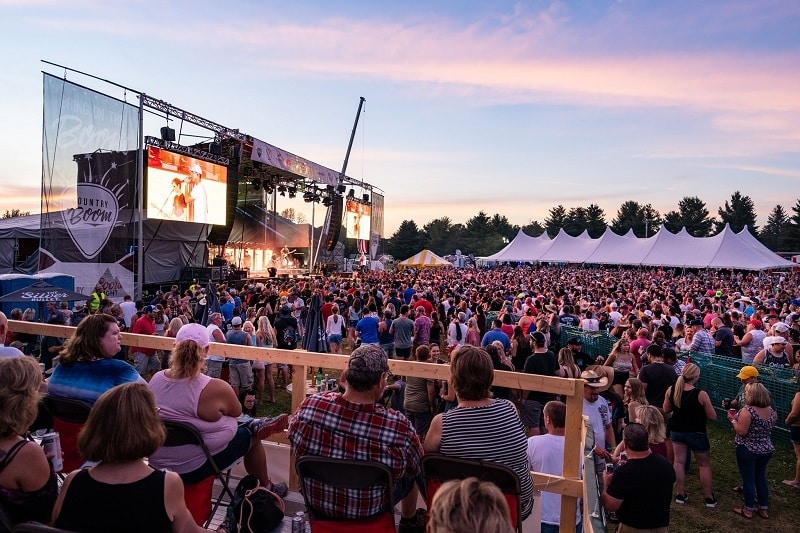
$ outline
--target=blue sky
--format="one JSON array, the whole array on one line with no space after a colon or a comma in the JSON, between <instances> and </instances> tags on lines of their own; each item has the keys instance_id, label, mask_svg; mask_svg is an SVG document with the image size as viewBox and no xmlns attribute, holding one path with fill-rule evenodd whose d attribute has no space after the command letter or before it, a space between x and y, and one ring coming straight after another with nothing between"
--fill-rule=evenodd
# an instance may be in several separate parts
<instances>
[{"instance_id":1,"label":"blue sky","mask_svg":"<svg viewBox=\"0 0 800 533\"><path fill-rule=\"evenodd\" d=\"M444 215L460 223L479 211L504 214L516 225L544 219L550 206L601 205L609 222L626 199L651 204L663 214L688 195L700 196L713 214L736 189L754 198L761 226L776 203L789 210L800 194L800 3L791 1L604 1L546 2L474 1L408 2L250 1L206 2L0 0L0 44L5 52L0 77L0 211L17 208L38 212L41 169L42 69L59 76L64 72L40 63L41 58L110 79L334 169L340 170L360 95L367 99L347 172L386 191L386 236L406 218L422 224ZM157 135L158 122L146 134Z\"/></svg>"}]
</instances>

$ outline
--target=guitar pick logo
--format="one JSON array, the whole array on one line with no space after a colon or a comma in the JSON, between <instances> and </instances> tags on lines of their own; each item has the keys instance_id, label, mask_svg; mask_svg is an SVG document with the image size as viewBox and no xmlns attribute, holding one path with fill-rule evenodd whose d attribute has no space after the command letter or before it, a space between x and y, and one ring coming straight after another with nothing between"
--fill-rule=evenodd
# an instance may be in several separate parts
<instances>
[{"instance_id":1,"label":"guitar pick logo","mask_svg":"<svg viewBox=\"0 0 800 533\"><path fill-rule=\"evenodd\" d=\"M82 255L88 259L94 258L101 251L108 241L117 221L119 210L117 197L110 190L103 186L95 183L78 183L76 188L65 191L65 198L75 195L77 199L77 207L62 211L65 226L71 239Z\"/></svg>"}]
</instances>

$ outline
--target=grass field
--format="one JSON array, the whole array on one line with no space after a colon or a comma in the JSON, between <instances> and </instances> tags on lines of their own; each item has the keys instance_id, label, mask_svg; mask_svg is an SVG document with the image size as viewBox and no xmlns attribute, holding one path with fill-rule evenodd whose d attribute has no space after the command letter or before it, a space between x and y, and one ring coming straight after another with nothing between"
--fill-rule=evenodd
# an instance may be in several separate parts
<instances>
[{"instance_id":1,"label":"grass field","mask_svg":"<svg viewBox=\"0 0 800 533\"><path fill-rule=\"evenodd\" d=\"M743 506L743 497L731 490L742 483L735 459L732 429L709 423L709 438L711 442L711 453L714 491L719 503L717 507L712 509L705 507L695 460L692 464L692 470L686 480L686 491L690 499L684 506L672 502L670 531L678 532L745 531L752 533L800 532L800 491L782 484L781 480L793 478L795 464L794 453L790 448L779 446L768 467L768 475L770 494L770 518L765 520L758 517L748 520L734 514L731 509ZM262 403L259 408L259 415L268 416L291 412L291 397L284 389L276 392L276 404ZM333 377L338 376L338 371L328 371ZM615 526L609 525L609 532L615 531Z\"/></svg>"}]
</instances>

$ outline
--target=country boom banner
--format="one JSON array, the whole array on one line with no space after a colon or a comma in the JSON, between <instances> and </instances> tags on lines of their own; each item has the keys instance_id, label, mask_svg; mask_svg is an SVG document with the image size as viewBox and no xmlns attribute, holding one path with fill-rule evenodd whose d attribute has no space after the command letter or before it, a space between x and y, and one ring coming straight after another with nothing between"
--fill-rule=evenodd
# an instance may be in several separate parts
<instances>
[{"instance_id":1,"label":"country boom banner","mask_svg":"<svg viewBox=\"0 0 800 533\"><path fill-rule=\"evenodd\" d=\"M133 259L134 252L135 206L137 194L139 117L138 107L59 78L44 74L44 101L41 244L39 270L43 272L56 272L75 276L75 291L89 294L98 284L112 300L117 301L134 292Z\"/></svg>"}]
</instances>

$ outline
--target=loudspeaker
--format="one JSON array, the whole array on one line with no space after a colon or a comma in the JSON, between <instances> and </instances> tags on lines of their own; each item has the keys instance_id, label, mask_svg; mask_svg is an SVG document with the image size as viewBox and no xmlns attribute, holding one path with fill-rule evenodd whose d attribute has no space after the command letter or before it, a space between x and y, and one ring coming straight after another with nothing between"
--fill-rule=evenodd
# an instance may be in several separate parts
<instances>
[{"instance_id":1,"label":"loudspeaker","mask_svg":"<svg viewBox=\"0 0 800 533\"><path fill-rule=\"evenodd\" d=\"M326 234L324 246L326 251L333 251L339 239L341 228L343 212L343 200L341 196L337 194L332 196L333 204L328 208L330 214L328 227L326 229Z\"/></svg>"},{"instance_id":2,"label":"loudspeaker","mask_svg":"<svg viewBox=\"0 0 800 533\"><path fill-rule=\"evenodd\" d=\"M165 141L174 142L176 138L175 137L175 129L171 128L165 126L160 129L161 138Z\"/></svg>"},{"instance_id":3,"label":"loudspeaker","mask_svg":"<svg viewBox=\"0 0 800 533\"><path fill-rule=\"evenodd\" d=\"M227 178L226 219L226 223L224 226L220 225L214 225L209 232L207 239L210 244L220 246L226 244L231 233L236 211L239 184L238 173L238 166L229 165Z\"/></svg>"}]
</instances>

